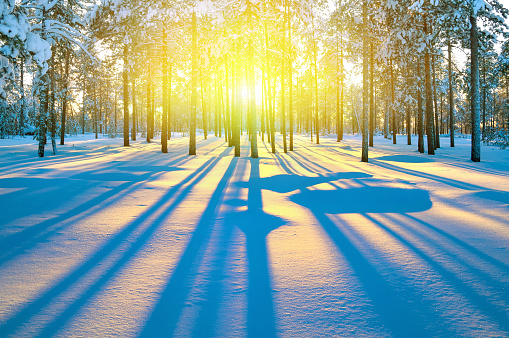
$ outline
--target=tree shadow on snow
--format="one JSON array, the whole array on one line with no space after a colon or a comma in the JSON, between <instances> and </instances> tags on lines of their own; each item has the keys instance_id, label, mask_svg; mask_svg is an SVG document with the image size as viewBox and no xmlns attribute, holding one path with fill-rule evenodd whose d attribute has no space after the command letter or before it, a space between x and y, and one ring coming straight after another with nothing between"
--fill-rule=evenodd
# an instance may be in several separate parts
<instances>
[{"instance_id":1,"label":"tree shadow on snow","mask_svg":"<svg viewBox=\"0 0 509 338\"><path fill-rule=\"evenodd\" d=\"M128 238L138 230L143 229L126 251L122 253L113 265L108 269L93 283L87 286L80 296L73 300L71 304L66 305L58 315L41 331L40 336L52 336L62 328L95 296L130 262L163 224L173 209L184 200L191 191L195 184L205 177L223 157L230 153L231 149L225 149L220 155L207 161L178 184L172 187L156 202L146 211L114 235L100 248L58 281L50 288L20 309L11 317L0 324L0 333L7 335L13 334L19 327L28 322L42 310L54 302L67 290L80 283L82 278L93 272L96 267L101 265L102 261L108 259L110 255L118 251ZM180 191L178 197L168 205L168 201ZM154 214L163 211L154 219Z\"/></svg>"},{"instance_id":2,"label":"tree shadow on snow","mask_svg":"<svg viewBox=\"0 0 509 338\"><path fill-rule=\"evenodd\" d=\"M379 272L341 229L331 221L327 214L357 213L361 214L374 213L403 213L424 211L431 208L432 203L427 192L419 189L410 189L364 186L331 190L304 190L291 196L290 200L310 210L355 272L381 320L381 324L387 327L395 336L411 336L418 332L422 334L433 333L422 322L422 318L418 309L414 308L408 300L412 299L411 290L398 290L383 276Z\"/></svg>"},{"instance_id":3,"label":"tree shadow on snow","mask_svg":"<svg viewBox=\"0 0 509 338\"><path fill-rule=\"evenodd\" d=\"M376 160L389 161L393 162L410 163L428 163L435 162L435 160L430 158L421 156L403 155L388 155L384 156L376 157Z\"/></svg>"},{"instance_id":4,"label":"tree shadow on snow","mask_svg":"<svg viewBox=\"0 0 509 338\"><path fill-rule=\"evenodd\" d=\"M221 206L223 197L238 160L234 158L222 178L196 228L188 245L143 330L141 336L170 336L175 333L182 312L190 295L191 282L202 259L203 247L210 241L211 233L215 229L219 234L211 268L211 273L204 288L202 300L198 304L199 312L196 324L192 329L193 336L207 337L217 335L215 330L218 312L223 295L222 282L225 278L228 249L236 226L245 234L248 274L247 307L247 335L251 337L276 337L275 318L272 297L266 240L268 233L286 223L282 219L263 213L261 189L256 183L249 186L248 200L229 200L227 204L237 206L248 206L246 211L226 213L220 225L214 227L214 218ZM243 171L246 162L251 161L250 181L258 182L260 176L259 169L259 159L241 159L244 164L238 165L237 170Z\"/></svg>"},{"instance_id":5,"label":"tree shadow on snow","mask_svg":"<svg viewBox=\"0 0 509 338\"><path fill-rule=\"evenodd\" d=\"M65 225L69 225L92 213L96 210L105 209L109 205L131 191L137 183L157 178L161 173L183 169L174 166L181 158L169 162L166 166L160 166L165 171L156 171L154 166L147 165L148 169L136 174L123 172L127 169L135 169L122 167L122 162L117 162L106 167L100 167L85 173L79 173L66 177L19 177L0 179L1 187L22 189L4 195L0 200L5 208L1 222L7 225L19 218L28 216L55 212L55 216L34 225L0 238L0 266L15 257L18 253L22 253L40 243L45 241L53 234L63 229ZM109 189L93 197L87 199L87 194L94 189L101 188ZM76 201L81 200L79 204L62 213L61 211L65 204ZM106 182L115 182L108 186L104 186ZM154 161L160 162L160 158ZM72 218L72 222L67 221Z\"/></svg>"}]
</instances>

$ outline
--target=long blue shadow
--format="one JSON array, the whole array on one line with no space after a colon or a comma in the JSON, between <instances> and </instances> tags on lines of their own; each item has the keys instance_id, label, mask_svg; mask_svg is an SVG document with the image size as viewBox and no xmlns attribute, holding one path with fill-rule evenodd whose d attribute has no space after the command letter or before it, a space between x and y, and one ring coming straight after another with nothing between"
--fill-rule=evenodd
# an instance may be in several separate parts
<instances>
[{"instance_id":1,"label":"long blue shadow","mask_svg":"<svg viewBox=\"0 0 509 338\"><path fill-rule=\"evenodd\" d=\"M398 292L397 287L381 275L377 270L363 255L340 229L328 218L325 214L352 213L392 212L413 212L427 210L432 206L426 191L391 188L362 187L327 191L311 191L307 190L291 196L292 201L309 209L316 218L355 272L381 320L381 324L388 328L393 335L400 337L424 336L433 334L432 328L425 326L419 313L412 305L408 293ZM394 203L385 201L393 197L397 198ZM403 204L397 203L405 200Z\"/></svg>"},{"instance_id":2,"label":"long blue shadow","mask_svg":"<svg viewBox=\"0 0 509 338\"><path fill-rule=\"evenodd\" d=\"M454 273L446 269L439 264L407 240L385 225L369 216L364 216L392 236L400 242L433 268L437 273L450 283L455 290L460 293L477 309L498 323L505 331L509 332L509 318L506 308L501 308L494 304L484 296L480 295L474 287L456 277ZM421 317L423 322L427 322L428 326L437 325L434 310L432 304L430 304L427 313L425 307L420 307L416 304L416 310L422 313ZM410 300L416 297L408 298ZM447 330L444 326L443 330Z\"/></svg>"},{"instance_id":3,"label":"long blue shadow","mask_svg":"<svg viewBox=\"0 0 509 338\"><path fill-rule=\"evenodd\" d=\"M249 337L276 337L276 325L272 294L271 280L269 271L268 256L266 240L269 233L286 223L283 219L267 214L263 211L263 207L261 190L264 185L260 178L259 163L259 159L250 159L251 165L247 205L247 210L243 212L230 214L225 219L225 223L239 227L244 233L246 237L246 249L248 264L248 306L247 333Z\"/></svg>"},{"instance_id":4,"label":"long blue shadow","mask_svg":"<svg viewBox=\"0 0 509 338\"><path fill-rule=\"evenodd\" d=\"M237 164L239 158L233 158L213 194L200 220L195 229L189 242L164 290L162 291L157 304L153 310L142 331L140 336L147 337L167 337L173 334L177 326L180 315L186 304L191 285L191 279L200 262L200 254L204 246L209 241L212 230L211 224L219 209L225 190ZM225 150L231 150L231 147Z\"/></svg>"},{"instance_id":5,"label":"long blue shadow","mask_svg":"<svg viewBox=\"0 0 509 338\"><path fill-rule=\"evenodd\" d=\"M393 162L410 163L426 163L435 162L435 160L431 158L427 157L412 155L404 155L398 154L400 155L388 155L384 156L376 157L376 160L389 161Z\"/></svg>"},{"instance_id":6,"label":"long blue shadow","mask_svg":"<svg viewBox=\"0 0 509 338\"><path fill-rule=\"evenodd\" d=\"M430 209L432 204L427 191L418 189L409 189L382 187L377 187L363 186L365 187L331 190L322 190L304 191L300 193L292 195L290 199L297 204L305 206L315 213L328 213L332 214L349 213L393 213L416 212L424 211Z\"/></svg>"},{"instance_id":7,"label":"long blue shadow","mask_svg":"<svg viewBox=\"0 0 509 338\"><path fill-rule=\"evenodd\" d=\"M293 174L294 175L287 175L285 174L277 175L265 178L254 178L248 183L239 183L239 187L252 187L253 184L257 186L261 189L265 189L281 193L287 193L295 190L302 189L318 184L329 182L342 179L349 179L370 178L371 175L359 172L338 172L340 173L322 174L317 177L302 176Z\"/></svg>"},{"instance_id":8,"label":"long blue shadow","mask_svg":"<svg viewBox=\"0 0 509 338\"><path fill-rule=\"evenodd\" d=\"M174 195L180 188L197 176L204 170L210 170L213 166L214 160L210 159L195 171L178 184L172 187L162 198L143 214L116 234L101 248L97 251L86 261L77 267L54 286L43 294L20 310L13 316L0 325L0 333L7 335L12 334L16 329L35 315L44 307L80 280L82 276L86 275L91 271L107 257L121 246L127 238L143 224L149 220L152 215L167 203L167 199ZM107 282L113 275L116 271L126 263L150 236L156 229L159 224L152 224L141 238L136 245L132 246L129 251L130 255L124 254L120 261L116 263L109 273L101 278L95 288L87 294L83 295L47 327L43 333L53 334L69 320L75 312L84 305L86 301L92 295L98 291L100 286ZM227 148L215 161L217 161L229 151ZM204 173L199 177L204 177Z\"/></svg>"},{"instance_id":9,"label":"long blue shadow","mask_svg":"<svg viewBox=\"0 0 509 338\"><path fill-rule=\"evenodd\" d=\"M138 176L136 180L123 183L95 197L56 217L49 219L10 235L0 238L0 266L20 254L44 241L57 231L61 231L65 226L64 222L72 216L75 223L82 218L84 213L89 212L100 204L104 208L108 206L103 203L110 199L108 204L112 204L116 200L120 198L123 192L127 193L136 183L150 178L157 177L160 173L156 171L151 171ZM58 178L53 179L37 178L18 178L6 179L5 184L17 187L31 187L31 192L27 194L24 190L9 196L8 203L4 203L7 207L13 202L13 208L7 208L11 212L4 213L7 222L19 218L21 211L18 205L24 205L23 211L27 209L33 214L47 210L56 209L68 200L70 196L76 196L87 189L103 185L104 182L92 180L90 176L83 176L82 179ZM171 165L182 162L179 157L167 163L166 171L182 170ZM40 203L42 197L46 200L50 200L51 204ZM104 169L100 168L93 171L93 173L100 172ZM47 188L54 188L50 194ZM184 162L190 161L187 157ZM115 168L115 164L109 168ZM0 180L2 184L5 180ZM35 207L31 208L32 203Z\"/></svg>"},{"instance_id":10,"label":"long blue shadow","mask_svg":"<svg viewBox=\"0 0 509 338\"><path fill-rule=\"evenodd\" d=\"M175 200L169 206L160 206L165 209L160 214L137 238L131 246L115 263L111 268L107 271L85 292L43 330L39 336L43 337L54 334L61 328L91 299L115 276L143 247L154 234L157 229L163 224L169 214L188 196L195 184L204 178L214 167L220 159L231 150L227 149L215 159L207 161L206 165L203 170L198 170L199 174L195 177L194 181L183 189ZM175 190L171 189L160 201L165 201L174 195ZM147 220L150 215L144 214L141 219ZM152 214L159 209L153 209ZM183 185L179 183L179 188Z\"/></svg>"},{"instance_id":11,"label":"long blue shadow","mask_svg":"<svg viewBox=\"0 0 509 338\"><path fill-rule=\"evenodd\" d=\"M214 225L214 229L217 233L215 237L215 241L208 244L209 249L207 255L209 257L208 270L206 278L207 282L201 289L202 296L199 305L199 313L195 325L192 330L192 336L197 337L210 337L222 335L222 327L218 327L218 322L221 302L224 298L224 282L228 277L227 269L228 257L231 253L232 237L234 233L234 225L228 221L226 216L226 220L219 221ZM235 174L231 179L236 180L242 177L246 169L247 161L240 158L235 169ZM244 202L236 199L223 202L223 204L228 204L233 205L238 203L232 201ZM239 190L237 190L235 196L239 196ZM233 196L231 191L228 196Z\"/></svg>"}]
</instances>

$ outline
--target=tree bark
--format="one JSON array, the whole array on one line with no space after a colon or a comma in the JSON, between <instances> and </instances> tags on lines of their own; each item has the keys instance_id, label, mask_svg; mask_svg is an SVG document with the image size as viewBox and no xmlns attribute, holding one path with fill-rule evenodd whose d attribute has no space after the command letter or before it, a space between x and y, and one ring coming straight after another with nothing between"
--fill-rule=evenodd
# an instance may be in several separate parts
<instances>
[{"instance_id":1,"label":"tree bark","mask_svg":"<svg viewBox=\"0 0 509 338\"><path fill-rule=\"evenodd\" d=\"M286 23L288 19L287 10L286 0L283 0L284 13L284 17L282 33L282 48L281 71L281 131L283 138L283 149L284 153L287 153L286 132L286 121L285 114L286 116L285 99L285 70L286 48Z\"/></svg>"},{"instance_id":2,"label":"tree bark","mask_svg":"<svg viewBox=\"0 0 509 338\"><path fill-rule=\"evenodd\" d=\"M293 145L294 141L293 138L294 128L293 97L293 78L292 55L292 49L291 26L291 19L289 14L288 17L288 42L289 40L288 49L288 58L289 56L288 65L289 71L288 71L289 101L289 141L290 143L289 150L293 152ZM290 10L290 6L288 3L288 11Z\"/></svg>"},{"instance_id":3,"label":"tree bark","mask_svg":"<svg viewBox=\"0 0 509 338\"><path fill-rule=\"evenodd\" d=\"M316 140L316 144L320 144L319 137L320 128L318 112L319 112L318 107L318 84L317 63L317 43L315 38L314 38L313 39L313 56L314 74L315 96L315 124ZM314 18L313 19L313 37L314 37Z\"/></svg>"},{"instance_id":4,"label":"tree bark","mask_svg":"<svg viewBox=\"0 0 509 338\"><path fill-rule=\"evenodd\" d=\"M478 43L477 18L472 15L469 17L471 26L470 31L471 53L471 110L472 132L471 143L472 141L471 154L471 160L474 162L480 162L481 158L480 137L480 112L479 81Z\"/></svg>"},{"instance_id":5,"label":"tree bark","mask_svg":"<svg viewBox=\"0 0 509 338\"><path fill-rule=\"evenodd\" d=\"M369 146L373 148L374 129L375 125L374 124L375 113L374 90L374 56L373 43L370 43L370 76L369 81L370 91L369 108Z\"/></svg>"},{"instance_id":6,"label":"tree bark","mask_svg":"<svg viewBox=\"0 0 509 338\"><path fill-rule=\"evenodd\" d=\"M201 92L201 96L202 116L202 126L204 135L204 139L207 139L208 135L207 134L207 118L205 102L204 97L204 91L203 78L201 70L200 69L200 74ZM216 135L217 137L217 133L216 131Z\"/></svg>"},{"instance_id":7,"label":"tree bark","mask_svg":"<svg viewBox=\"0 0 509 338\"><path fill-rule=\"evenodd\" d=\"M396 144L397 142L396 138L397 134L396 124L396 110L394 106L395 106L395 85L394 72L392 58L390 61L390 66L391 86L391 101L392 121L392 136L393 144Z\"/></svg>"},{"instance_id":8,"label":"tree bark","mask_svg":"<svg viewBox=\"0 0 509 338\"><path fill-rule=\"evenodd\" d=\"M407 145L411 145L411 110L410 103L407 103L406 112L406 123L407 141ZM407 82L407 87L408 89L410 85L410 81L409 70L407 67L407 74L406 78Z\"/></svg>"},{"instance_id":9,"label":"tree bark","mask_svg":"<svg viewBox=\"0 0 509 338\"><path fill-rule=\"evenodd\" d=\"M60 136L60 145L64 145L65 141L66 121L67 110L68 80L70 60L70 54L69 50L66 49L65 53L65 70L63 82L64 86L64 95L62 103L61 125Z\"/></svg>"},{"instance_id":10,"label":"tree bark","mask_svg":"<svg viewBox=\"0 0 509 338\"><path fill-rule=\"evenodd\" d=\"M168 103L168 99L167 95L168 83L167 46L167 33L165 28L163 26L162 39L162 80L163 112L162 119L161 142L161 149L162 153L168 153L167 144L167 135Z\"/></svg>"},{"instance_id":11,"label":"tree bark","mask_svg":"<svg viewBox=\"0 0 509 338\"><path fill-rule=\"evenodd\" d=\"M196 14L194 11L192 14L192 74L191 97L191 106L190 129L189 152L189 155L196 155L196 115L197 93L197 29Z\"/></svg>"},{"instance_id":12,"label":"tree bark","mask_svg":"<svg viewBox=\"0 0 509 338\"><path fill-rule=\"evenodd\" d=\"M370 97L369 88L369 56L368 37L368 33L367 4L367 0L363 0L362 8L363 26L364 27L363 32L363 98L362 121L362 147L361 162L368 162L368 141L369 137L368 132L368 125L369 95Z\"/></svg>"},{"instance_id":13,"label":"tree bark","mask_svg":"<svg viewBox=\"0 0 509 338\"><path fill-rule=\"evenodd\" d=\"M418 82L417 94L418 110L417 114L418 116L418 150L420 153L424 153L424 124L422 92L421 87L422 89L421 70L421 63L418 57L417 62L417 74L419 79Z\"/></svg>"},{"instance_id":14,"label":"tree bark","mask_svg":"<svg viewBox=\"0 0 509 338\"><path fill-rule=\"evenodd\" d=\"M250 93L249 97L250 117L250 121L251 151L251 158L258 158L257 139L257 124L256 111L255 88L255 78L253 60L254 48L251 34L253 34L252 28L252 15L253 9L249 7L249 28L250 34L248 44L248 60L249 88ZM252 6L250 2L250 6Z\"/></svg>"},{"instance_id":15,"label":"tree bark","mask_svg":"<svg viewBox=\"0 0 509 338\"><path fill-rule=\"evenodd\" d=\"M151 122L151 101L152 103L151 94L151 75L149 71L147 78L147 104L146 108L147 112L146 119L147 124L146 139L147 143L151 142L150 134Z\"/></svg>"},{"instance_id":16,"label":"tree bark","mask_svg":"<svg viewBox=\"0 0 509 338\"><path fill-rule=\"evenodd\" d=\"M432 93L431 70L431 60L429 48L427 46L425 53L425 88L426 110L426 129L428 150L428 154L433 155L435 154L434 150L435 150L434 138L433 127L434 127L433 120L433 98ZM424 24L425 36L428 36L429 33L427 20L425 17Z\"/></svg>"},{"instance_id":17,"label":"tree bark","mask_svg":"<svg viewBox=\"0 0 509 338\"><path fill-rule=\"evenodd\" d=\"M452 50L451 41L449 38L448 43L448 68L449 96L449 124L450 142L450 146L454 148L454 131L455 133L454 127L455 123L454 118L454 100L453 95L452 72Z\"/></svg>"},{"instance_id":18,"label":"tree bark","mask_svg":"<svg viewBox=\"0 0 509 338\"><path fill-rule=\"evenodd\" d=\"M128 46L124 44L123 55L124 68L123 71L123 98L124 120L124 146L129 146L129 104L128 81Z\"/></svg>"},{"instance_id":19,"label":"tree bark","mask_svg":"<svg viewBox=\"0 0 509 338\"><path fill-rule=\"evenodd\" d=\"M132 77L131 82L132 80L132 116L131 135L131 139L136 142L136 117L137 113L136 108L136 83L134 71L133 72Z\"/></svg>"},{"instance_id":20,"label":"tree bark","mask_svg":"<svg viewBox=\"0 0 509 338\"><path fill-rule=\"evenodd\" d=\"M236 110L235 131L236 129L235 138L235 157L240 157L240 145L241 121L242 115L241 117L242 102L241 81L240 76L241 72L240 59L240 51L241 45L239 41L237 41L236 52L236 72L235 76L236 84Z\"/></svg>"},{"instance_id":21,"label":"tree bark","mask_svg":"<svg viewBox=\"0 0 509 338\"><path fill-rule=\"evenodd\" d=\"M433 89L434 111L434 127L435 143L435 147L436 149L440 148L440 138L439 140L440 134L439 124L438 113L438 103L436 79L436 59L434 55L432 56L433 84Z\"/></svg>"}]
</instances>

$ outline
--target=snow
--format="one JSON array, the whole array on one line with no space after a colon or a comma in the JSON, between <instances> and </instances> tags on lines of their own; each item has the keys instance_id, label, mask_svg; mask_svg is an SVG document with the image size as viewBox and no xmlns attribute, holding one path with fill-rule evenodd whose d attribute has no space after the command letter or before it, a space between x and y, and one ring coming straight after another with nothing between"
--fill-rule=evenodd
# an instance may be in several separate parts
<instances>
[{"instance_id":1,"label":"snow","mask_svg":"<svg viewBox=\"0 0 509 338\"><path fill-rule=\"evenodd\" d=\"M444 137L435 157L417 153L416 145L406 146L406 136L398 137L398 145L376 136L369 163L360 162L360 136L348 136L339 144L331 137L321 137L321 145L312 144L308 137L296 136L295 151L283 155L279 137L277 154L270 154L270 145L259 141L259 159L250 159L247 139L243 138L242 157L235 158L223 139L209 136L208 141L198 137L198 156L187 156L188 137L172 136L168 154L161 154L159 139L149 144L144 141L131 141L131 147L122 147L122 139L102 138L95 140L91 134L68 137L57 154L38 159L36 142L30 138L0 139L0 336L253 336L261 337L330 336L509 336L509 152L493 147L482 147L482 163L470 163L470 140L458 138L453 149Z\"/></svg>"},{"instance_id":2,"label":"snow","mask_svg":"<svg viewBox=\"0 0 509 338\"><path fill-rule=\"evenodd\" d=\"M32 54L32 58L36 61L38 65L42 67L45 62L50 59L51 55L51 47L47 41L43 39L38 35L31 32L27 34L26 45L26 50Z\"/></svg>"}]
</instances>

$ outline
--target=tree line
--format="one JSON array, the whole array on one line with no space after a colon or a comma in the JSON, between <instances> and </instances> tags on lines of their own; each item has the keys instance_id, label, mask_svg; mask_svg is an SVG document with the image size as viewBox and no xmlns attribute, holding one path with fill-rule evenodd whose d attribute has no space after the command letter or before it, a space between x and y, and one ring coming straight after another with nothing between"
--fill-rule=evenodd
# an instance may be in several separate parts
<instances>
[{"instance_id":1,"label":"tree line","mask_svg":"<svg viewBox=\"0 0 509 338\"><path fill-rule=\"evenodd\" d=\"M282 152L294 151L294 134L306 133L312 142L320 143L320 136L334 133L340 143L345 133L362 133L362 161L368 161L368 151L378 133L397 142L396 135L405 133L410 146L413 134L418 136L417 150L433 155L441 145L440 135L449 134L449 146L454 147L455 134L471 134L472 144L471 161L481 161L480 142L501 138L507 142L509 115L509 46L505 21L508 11L496 0L365 0L361 1L341 0L315 1L305 0L157 1L103 0L99 3L83 0L24 1L2 0L0 26L0 137L33 133L39 142L39 156L43 156L48 137L55 154L57 134L64 145L66 135L89 132L116 137L123 134L125 147L139 136L149 142L160 135L162 153L168 152L168 143L176 131L189 136L189 155L196 155L196 135L213 133L235 148L235 156L240 156L241 135L245 132L249 135L252 157L258 157L258 137L270 144L271 152L276 152L276 135L281 134Z\"/></svg>"}]
</instances>

